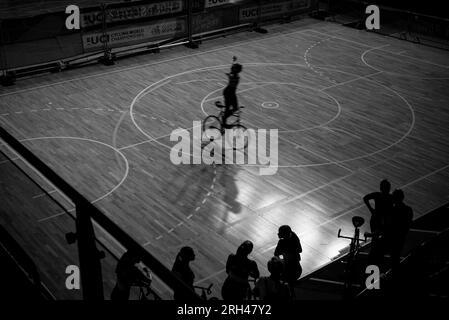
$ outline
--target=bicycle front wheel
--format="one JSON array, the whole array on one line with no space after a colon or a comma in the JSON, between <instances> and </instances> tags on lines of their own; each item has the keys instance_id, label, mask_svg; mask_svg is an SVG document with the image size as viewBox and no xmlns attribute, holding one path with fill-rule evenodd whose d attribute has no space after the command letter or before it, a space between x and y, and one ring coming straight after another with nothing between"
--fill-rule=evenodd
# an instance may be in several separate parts
<instances>
[{"instance_id":1,"label":"bicycle front wheel","mask_svg":"<svg viewBox=\"0 0 449 320\"><path fill-rule=\"evenodd\" d=\"M214 138L213 134L216 134L217 130L221 133L222 129L220 120L217 116L209 115L210 116L206 117L202 124L203 138L211 141L215 139Z\"/></svg>"},{"instance_id":2,"label":"bicycle front wheel","mask_svg":"<svg viewBox=\"0 0 449 320\"><path fill-rule=\"evenodd\" d=\"M249 135L246 127L240 124L236 124L231 127L232 128L226 129L226 140L229 146L232 146L233 149L236 150L246 149L248 145L249 139Z\"/></svg>"}]
</instances>

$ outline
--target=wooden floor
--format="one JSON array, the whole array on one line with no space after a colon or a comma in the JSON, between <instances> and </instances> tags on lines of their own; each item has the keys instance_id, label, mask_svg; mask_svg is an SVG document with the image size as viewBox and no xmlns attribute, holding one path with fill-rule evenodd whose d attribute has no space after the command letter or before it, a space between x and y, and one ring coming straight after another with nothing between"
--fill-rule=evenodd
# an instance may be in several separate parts
<instances>
[{"instance_id":1,"label":"wooden floor","mask_svg":"<svg viewBox=\"0 0 449 320\"><path fill-rule=\"evenodd\" d=\"M302 263L305 274L328 262L348 246L348 241L336 238L339 227L345 235L353 232L351 218L356 215L369 219L369 212L361 201L364 194L378 190L380 180L388 178L394 188L403 188L407 202L414 210L415 218L447 202L449 197L449 52L442 51L329 23L306 19L288 24L268 26L269 34L244 33L203 43L197 51L179 47L153 55L147 55L123 60L113 67L95 66L20 81L13 87L0 89L0 123L5 127L99 207L118 224L170 268L179 249L188 244L198 253L192 266L199 284L214 283L214 295L219 296L224 277L226 257L248 238L254 243L252 258L256 259L262 274L267 274L266 263L273 254L277 241L277 227L287 223L299 234L303 247ZM191 128L193 123L216 111L213 102L221 94L231 59L235 54L244 67L239 88L239 103L245 106L241 121L251 128L279 128L279 169L274 176L259 176L258 167L234 165L175 165L170 162L170 133L176 128ZM36 197L41 191L24 183L8 162L0 159L2 210L0 221L20 239L53 281L51 289L62 298L79 298L77 294L64 288L64 266L77 262L76 248L65 243L63 235L74 228L73 220L43 197ZM110 238L99 231L99 237L119 255L123 252ZM105 262L105 273L113 276L113 259ZM71 205L56 191L53 196L71 210ZM280 107L272 109L262 107L263 102L276 102ZM156 286L165 298L169 296L162 285ZM49 191L54 190L33 174ZM27 168L19 158L17 165ZM113 279L105 285L110 290ZM15 158L6 148L1 150Z\"/></svg>"}]
</instances>

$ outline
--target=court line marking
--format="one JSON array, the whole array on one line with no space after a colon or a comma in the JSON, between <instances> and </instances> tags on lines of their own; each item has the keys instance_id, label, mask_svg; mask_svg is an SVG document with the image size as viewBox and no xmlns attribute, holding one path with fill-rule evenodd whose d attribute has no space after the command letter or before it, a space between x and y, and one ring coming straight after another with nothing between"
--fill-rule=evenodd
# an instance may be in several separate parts
<instances>
[{"instance_id":1,"label":"court line marking","mask_svg":"<svg viewBox=\"0 0 449 320\"><path fill-rule=\"evenodd\" d=\"M412 118L410 126L406 133L399 139L392 144L380 149L370 153L360 156L353 158L342 160L325 163L310 164L289 166L283 165L278 165L278 168L289 167L303 167L320 166L333 164L340 163L344 163L371 157L375 155L383 152L395 146L400 143L410 135L413 130L416 121L415 117L415 113L413 108L406 98L405 98L400 94L396 91L383 84L376 81L368 78L364 78L364 80L368 81L380 86L393 93L403 101L409 109L411 113ZM355 74L349 72L328 68L320 67L323 69L332 70L346 74L355 75ZM240 166L261 166L259 165L244 164Z\"/></svg>"},{"instance_id":2,"label":"court line marking","mask_svg":"<svg viewBox=\"0 0 449 320\"><path fill-rule=\"evenodd\" d=\"M183 84L187 84L189 83L201 81L206 82L216 81L220 83L224 83L225 81L222 79L194 79L196 80L192 80L180 82L174 83L174 84L178 85Z\"/></svg>"},{"instance_id":3,"label":"court line marking","mask_svg":"<svg viewBox=\"0 0 449 320\"><path fill-rule=\"evenodd\" d=\"M356 172L351 170L349 174L336 178L327 183L321 185L305 192L294 196L289 196L280 200L279 201L257 209L253 209L255 210L257 215L263 215L264 213L269 211L278 206L282 206L294 201L298 200L311 194L315 192L330 186L355 174Z\"/></svg>"},{"instance_id":4,"label":"court line marking","mask_svg":"<svg viewBox=\"0 0 449 320\"><path fill-rule=\"evenodd\" d=\"M404 55L403 53L410 50L404 50L397 52L385 50L379 50L390 54L397 55L399 55L408 58L416 60L422 62L437 66L444 68L449 68L449 65L442 65L425 59L413 57L412 56ZM371 48L375 48L371 46L363 43L347 39L342 37L338 34L333 36L333 38L348 42L354 43L366 47ZM323 32L312 29L308 29L308 31L319 33L326 36L330 36L332 35ZM388 44L384 46L388 46L391 44Z\"/></svg>"},{"instance_id":5,"label":"court line marking","mask_svg":"<svg viewBox=\"0 0 449 320\"><path fill-rule=\"evenodd\" d=\"M325 75L321 72L317 70L315 70L314 66L308 61L308 57L309 51L313 49L316 46L320 44L333 38L334 37L328 37L312 44L310 47L308 47L304 54L303 58L307 66L308 67L313 71L332 83L337 83L336 81Z\"/></svg>"},{"instance_id":6,"label":"court line marking","mask_svg":"<svg viewBox=\"0 0 449 320\"><path fill-rule=\"evenodd\" d=\"M341 106L337 99L336 99L331 95L329 93L323 92L319 89L315 88L305 85L289 82L270 82L259 81L255 82L249 82L244 84L255 83L260 83L268 85L272 84L275 85L284 85L288 89L292 91L297 94L308 97L305 94L292 89L287 86L294 86L300 88L310 89L310 90L325 94L329 99L334 101L336 106L338 110L336 115L331 119L325 123L310 127L301 129L289 130L279 130L279 132L287 133L294 132L299 132L306 131L321 127L329 124L337 119L341 113ZM209 114L204 110L204 106L205 102L212 99L208 99L209 96L222 89L223 88L219 88L210 92L210 93L205 96L201 102L201 109L204 115L208 116ZM255 87L246 89L244 90L247 91L261 87L260 85ZM320 106L307 102L305 102L311 105L319 107ZM304 67L304 65L297 65L301 67ZM276 65L276 63L273 64Z\"/></svg>"},{"instance_id":7,"label":"court line marking","mask_svg":"<svg viewBox=\"0 0 449 320\"><path fill-rule=\"evenodd\" d=\"M309 130L321 127L329 124L339 117L341 111L341 107L338 101L334 97L329 94L324 93L329 97L335 102L338 108L337 114L331 119L325 123L315 126L309 128L294 130L282 130L278 131L283 133L290 132L297 132ZM285 88L291 89L287 86L291 85L302 88L306 88L318 91L321 91L314 88L306 86L299 85L294 83L270 82L250 82L253 83L263 83L264 85L252 87L244 90L245 91L251 90L253 89L257 89L263 86L272 84L283 85L287 85ZM280 139L285 141L293 145L297 148L301 148L307 152L327 161L330 162L331 160L326 157L309 150L293 141L284 137L280 137ZM208 96L214 94L218 89L211 92L203 98L201 104L201 108L203 113L207 114L204 109L204 102L212 99L207 99ZM336 165L350 172L354 172L352 170L341 164ZM294 92L303 95L305 94L293 90ZM248 125L252 123L247 121ZM258 126L252 125L256 128Z\"/></svg>"},{"instance_id":8,"label":"court line marking","mask_svg":"<svg viewBox=\"0 0 449 320\"><path fill-rule=\"evenodd\" d=\"M377 75L383 72L384 71L379 71L374 73L362 76L356 77L358 78L348 80L343 82L340 82L330 86L326 87L322 89L320 89L321 91L325 90L339 86L347 84L358 80L373 76Z\"/></svg>"},{"instance_id":9,"label":"court line marking","mask_svg":"<svg viewBox=\"0 0 449 320\"><path fill-rule=\"evenodd\" d=\"M180 226L185 225L187 229L197 236L200 235L196 231L189 226L187 222L193 217L194 217L196 213L200 211L208 199L210 197L214 196L213 190L216 180L217 173L217 169L214 164L214 169L213 173L214 177L212 181L208 191L204 197L199 205L195 208L193 212L186 217L181 219L172 215L168 213L174 220L180 221L174 226L169 229L164 227L166 232L163 234L161 233L157 236L155 238L156 241L162 239L164 236L164 234L169 234L180 227ZM149 240L141 244L145 247L153 243L153 240ZM182 243L185 241L177 236L175 237Z\"/></svg>"},{"instance_id":10,"label":"court line marking","mask_svg":"<svg viewBox=\"0 0 449 320\"><path fill-rule=\"evenodd\" d=\"M377 178L377 176L366 171L366 170L377 166L385 162L392 160L396 157L396 152L394 155L385 159L379 161L371 165L361 168L355 170L350 174L336 178L332 180L325 184L319 185L321 186L316 187L314 191L317 191L321 189L331 185L334 183L358 173L365 172L365 173ZM288 201L282 205L289 203L288 199L294 197L301 198L301 196L309 196L305 193L310 193L311 189L298 195L295 195L279 200L279 202ZM253 210L257 213L255 214L264 219L264 212L258 213L257 211L261 209ZM246 221L254 216L249 216L237 221L239 222ZM266 206L272 206L274 207L276 203L273 203ZM228 225L231 229L234 225ZM319 224L318 227L319 227L323 224ZM293 199L296 200L298 199Z\"/></svg>"},{"instance_id":11,"label":"court line marking","mask_svg":"<svg viewBox=\"0 0 449 320\"><path fill-rule=\"evenodd\" d=\"M117 137L119 128L122 122L127 115L127 113L122 113L119 119L114 128L112 138L112 146L118 150L121 150L117 148ZM117 155L115 156L120 169L122 169L122 165L120 161L118 161L118 159Z\"/></svg>"},{"instance_id":12,"label":"court line marking","mask_svg":"<svg viewBox=\"0 0 449 320\"><path fill-rule=\"evenodd\" d=\"M17 153L9 145L5 144L4 145L21 160L42 179L48 184L56 190L57 190L60 195L69 203L70 203L74 206L72 202L63 192L56 188L54 184L52 183L45 177L35 168ZM111 242L116 244L117 246L121 248L124 253L127 249L113 237L99 224L94 220L93 223ZM57 216L68 214L73 218L75 218L69 213L75 210L75 208L71 208L61 213L45 218L38 220L39 222L48 220L53 218ZM20 130L11 123L7 121L4 117L0 117L0 120L8 125L16 131L19 135L25 136ZM106 246L104 243L97 239L97 241L101 243ZM105 209L102 209L103 212L106 212Z\"/></svg>"},{"instance_id":13,"label":"court line marking","mask_svg":"<svg viewBox=\"0 0 449 320\"><path fill-rule=\"evenodd\" d=\"M112 146L116 147L117 132L121 123L124 119L121 122L119 119L119 123L117 123L113 133L113 144ZM122 147L116 149L122 150L153 141L154 140L146 140L131 145ZM121 110L107 109L107 111L112 112L117 112L122 113L121 118L125 118L128 114L126 110ZM39 109L37 110L24 110L20 113L34 112L47 111L52 111L51 109ZM85 107L87 108L70 108L70 110L88 110L93 112L99 109ZM166 134L155 139L157 140L171 135L172 134ZM141 117L147 117L146 115L138 113L135 114ZM68 108L59 108L58 110L70 111ZM120 161L117 161L121 169L123 169L122 165ZM153 120L158 120L164 122L156 117L152 117ZM1 116L7 116L11 115L10 113L6 113ZM190 130L198 126L196 126L189 128L185 130ZM166 120L166 122L170 122L170 124L175 125L170 121ZM104 108L102 111L106 111ZM4 161L8 163L8 160ZM0 162L1 165L4 162ZM15 159L20 159L19 157ZM56 111L56 109L53 110Z\"/></svg>"},{"instance_id":14,"label":"court line marking","mask_svg":"<svg viewBox=\"0 0 449 320\"><path fill-rule=\"evenodd\" d=\"M271 39L276 39L285 35L300 33L308 31L310 29L305 29L287 33L280 33L272 36L254 40L243 40L234 45L226 46L214 49L204 51L196 53L159 61L151 63L115 70L95 74L76 78L61 81L35 87L31 88L27 88L7 93L0 94L0 97L21 93L40 89L59 85L72 82L88 79L96 77L100 77L116 73L124 72L137 69L145 68L156 65L162 64L187 58L201 55L214 52L221 51L232 48L259 42Z\"/></svg>"},{"instance_id":15,"label":"court line marking","mask_svg":"<svg viewBox=\"0 0 449 320\"><path fill-rule=\"evenodd\" d=\"M238 94L252 90L261 88L262 87L269 85L270 84L263 84L261 85L252 87L236 91L236 94ZM214 100L218 100L222 98L224 96L219 96L217 97L209 98L206 100L203 99L202 103L205 102L213 101ZM214 91L215 92L219 90L221 90L226 87L224 86ZM249 82L245 83L243 83L240 85L246 84L255 83L253 82Z\"/></svg>"},{"instance_id":16,"label":"court line marking","mask_svg":"<svg viewBox=\"0 0 449 320\"><path fill-rule=\"evenodd\" d=\"M108 196L114 192L123 184L127 177L129 172L129 164L127 159L125 155L119 150L110 145L103 142L87 138L73 137L57 136L55 137L42 137L28 138L19 140L20 142L29 141L41 140L52 139L68 139L86 141L94 143L100 144L107 147L120 154L125 162L125 172L122 178L116 186L115 186L108 192L102 196L90 202L93 204L103 199ZM46 181L52 185L56 191L60 193L71 203L73 202L68 198L48 181L43 177L45 181ZM60 216L58 215L66 214L63 212L55 215L49 218ZM39 219L38 222L48 220L49 216L48 218Z\"/></svg>"},{"instance_id":17,"label":"court line marking","mask_svg":"<svg viewBox=\"0 0 449 320\"><path fill-rule=\"evenodd\" d=\"M46 192L48 193L41 193L32 197L34 199L35 199L48 195L46 194L51 194L57 192L57 190L52 190L50 191Z\"/></svg>"},{"instance_id":18,"label":"court line marking","mask_svg":"<svg viewBox=\"0 0 449 320\"><path fill-rule=\"evenodd\" d=\"M384 47L386 46L379 46L381 47L377 47L366 50L362 53L361 58L362 62L368 67L380 72L384 72L388 74L395 75L399 77L406 78L418 79L427 80L440 80L449 79L449 77L426 77L416 76L409 74L405 74L392 71L384 70L382 70L373 66L366 61L365 57L368 53L377 50L382 51L384 50L379 50ZM400 56L404 57L403 55Z\"/></svg>"},{"instance_id":19,"label":"court line marking","mask_svg":"<svg viewBox=\"0 0 449 320\"><path fill-rule=\"evenodd\" d=\"M403 100L410 111L412 116L412 122L407 132L403 136L393 143L373 152L353 158L343 160L312 164L300 165L278 165L278 168L289 167L306 167L327 165L334 164L334 165L366 158L372 157L372 156L387 150L398 144L408 137L414 128L415 122L415 117L414 110L410 103L399 93L383 84L365 77L364 79L384 88ZM154 91L152 88L157 86L161 83L184 74L199 73L204 71L217 70L227 67L227 65L217 65L219 66L204 67L204 68L189 70L173 75L171 75L152 84L137 94L130 105L129 112L133 123L138 130L150 140L148 142L154 142L166 148L171 149L171 148L145 132L137 123L134 117L134 107L138 100L144 96ZM321 67L321 69L328 70L333 70L342 73L359 77L359 75L350 72ZM273 63L250 63L246 66L273 65ZM261 166L259 165L244 164L240 166ZM207 114L202 107L203 113L207 115ZM284 64L287 65L297 65L295 64ZM188 154L190 158L193 154ZM314 90L317 89L309 87Z\"/></svg>"},{"instance_id":20,"label":"court line marking","mask_svg":"<svg viewBox=\"0 0 449 320\"><path fill-rule=\"evenodd\" d=\"M283 133L290 132L297 132L309 130L322 127L329 124L339 117L341 111L341 107L338 101L334 97L329 94L325 93L328 97L335 101L338 108L338 113L330 120L323 124L308 128L296 130L282 130L278 131ZM293 145L297 148L301 148L307 152L327 161L330 162L331 160L324 156L312 151L285 137L280 137L280 139L285 141ZM258 83L266 83L267 85L272 84L286 84L288 89L293 90L288 87L288 85L292 85L298 87L303 88L302 86L293 83L271 82L255 82ZM208 100L204 100L210 95L216 92L216 90L206 95L201 103L201 108L204 114L205 113L204 106L203 102ZM341 164L335 164L338 166L350 172L354 171ZM256 89L263 86L258 86L251 88L245 90L247 91L252 89ZM294 90L295 93L303 94ZM309 87L305 86L305 88L313 89ZM246 122L251 125L251 122L247 121ZM257 126L252 125L255 127ZM319 91L321 90L316 90Z\"/></svg>"},{"instance_id":21,"label":"court line marking","mask_svg":"<svg viewBox=\"0 0 449 320\"><path fill-rule=\"evenodd\" d=\"M360 140L362 139L361 137L355 134L351 133L348 131L341 129L337 128L323 127L325 129L331 131L339 131L347 135L351 136Z\"/></svg>"},{"instance_id":22,"label":"court line marking","mask_svg":"<svg viewBox=\"0 0 449 320\"><path fill-rule=\"evenodd\" d=\"M155 138L149 139L133 144L119 148L119 150L124 150L138 146L144 144L152 142L156 140L159 140L163 138L171 136L172 133L169 133ZM185 130L189 131L195 128L200 127L201 127L201 125L197 125L189 128L185 128Z\"/></svg>"},{"instance_id":23,"label":"court line marking","mask_svg":"<svg viewBox=\"0 0 449 320\"><path fill-rule=\"evenodd\" d=\"M413 59L425 63L437 66L448 70L449 66L445 65L438 64L428 60L417 58L411 56L400 54L396 52L385 50L383 48L391 44L387 44L380 46L375 47L354 41L338 36L332 35L315 30L311 29L307 29L310 31L315 32L331 38L325 40L336 39L357 44L369 48L361 55L364 57L368 51L369 52L376 50L384 52L393 55L397 55L403 57ZM362 62L368 66L378 71L382 71L386 73L392 74L396 74L403 77L415 78L428 80L449 79L449 77L419 77L411 75L404 75L400 73L394 72L390 72L385 70L381 70L377 69L366 63L365 59L363 57Z\"/></svg>"},{"instance_id":24,"label":"court line marking","mask_svg":"<svg viewBox=\"0 0 449 320\"><path fill-rule=\"evenodd\" d=\"M20 159L19 157L15 157L13 158L12 158L9 160L0 161L0 165L1 164L9 163L11 161L15 161Z\"/></svg>"},{"instance_id":25,"label":"court line marking","mask_svg":"<svg viewBox=\"0 0 449 320\"><path fill-rule=\"evenodd\" d=\"M445 166L431 172L412 181L406 184L400 186L399 189L404 189L414 184L431 176L435 174L445 170L449 168L449 164ZM320 227L325 225L336 220L353 211L361 208L365 206L364 202L362 204L354 208L353 208L349 211L339 215L323 223L318 225L317 227ZM275 245L266 250L265 252L273 249L277 246Z\"/></svg>"},{"instance_id":26,"label":"court line marking","mask_svg":"<svg viewBox=\"0 0 449 320\"><path fill-rule=\"evenodd\" d=\"M63 211L53 215L43 218L36 220L40 223L50 220L54 218L59 217L68 213L72 212L76 210L76 208L69 208L71 209L66 209L66 211Z\"/></svg>"},{"instance_id":27,"label":"court line marking","mask_svg":"<svg viewBox=\"0 0 449 320\"><path fill-rule=\"evenodd\" d=\"M163 215L168 215L171 219L178 222L176 225L176 227L172 228L173 230L178 227L184 224L184 221L181 219L172 214L168 211L166 210L162 210L164 211ZM196 234L196 231L190 227L191 226L186 225L186 228L194 234ZM154 178L154 176L143 169L140 169L142 172L146 174L152 178ZM155 238L157 238L156 240L163 238L163 235L161 233L160 235ZM143 244L143 245L147 245L153 242L149 241L148 241Z\"/></svg>"},{"instance_id":28,"label":"court line marking","mask_svg":"<svg viewBox=\"0 0 449 320\"><path fill-rule=\"evenodd\" d=\"M406 51L402 51L398 53L393 53L395 54L404 57L414 60L429 64L433 65L447 69L449 68L449 65L443 65L424 59L418 58L411 56L402 54Z\"/></svg>"},{"instance_id":29,"label":"court line marking","mask_svg":"<svg viewBox=\"0 0 449 320\"><path fill-rule=\"evenodd\" d=\"M161 85L163 85L162 83Z\"/></svg>"},{"instance_id":30,"label":"court line marking","mask_svg":"<svg viewBox=\"0 0 449 320\"><path fill-rule=\"evenodd\" d=\"M145 136L148 138L148 142L155 142L160 145L166 148L171 149L171 147L165 144L160 142L155 138L150 135L143 130L137 123L134 116L134 108L136 104L141 98L159 88L162 82L171 81L172 78L178 77L182 75L189 74L199 73L207 71L218 70L230 67L227 65L215 65L217 66L212 66L195 69L188 70L180 73L168 76L150 85L142 90L135 96L130 105L129 109L129 113L131 117L131 120L136 128ZM247 67L265 65L265 66L269 65L296 66L305 66L301 64L283 63L248 63L244 65ZM192 154L188 154L189 156L193 156ZM184 153L187 155L187 153L183 152Z\"/></svg>"}]
</instances>

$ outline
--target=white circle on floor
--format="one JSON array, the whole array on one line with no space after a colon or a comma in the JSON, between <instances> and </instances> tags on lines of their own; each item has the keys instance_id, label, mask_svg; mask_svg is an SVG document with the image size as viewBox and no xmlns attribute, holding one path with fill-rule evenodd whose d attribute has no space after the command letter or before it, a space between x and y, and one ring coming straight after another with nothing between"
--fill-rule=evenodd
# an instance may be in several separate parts
<instances>
[{"instance_id":1,"label":"white circle on floor","mask_svg":"<svg viewBox=\"0 0 449 320\"><path fill-rule=\"evenodd\" d=\"M272 101L268 102L264 102L261 104L262 108L271 109L275 109L279 108L279 104L277 102L273 102Z\"/></svg>"}]
</instances>

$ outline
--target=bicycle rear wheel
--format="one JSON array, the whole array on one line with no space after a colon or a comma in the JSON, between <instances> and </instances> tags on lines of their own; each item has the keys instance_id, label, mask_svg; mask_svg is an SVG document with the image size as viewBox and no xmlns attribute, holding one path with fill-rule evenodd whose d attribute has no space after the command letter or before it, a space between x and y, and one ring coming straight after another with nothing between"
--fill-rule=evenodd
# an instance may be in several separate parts
<instances>
[{"instance_id":1,"label":"bicycle rear wheel","mask_svg":"<svg viewBox=\"0 0 449 320\"><path fill-rule=\"evenodd\" d=\"M240 124L235 124L230 128L225 130L228 132L225 134L226 138L226 141L230 147L231 145L233 149L236 150L246 149L248 145L249 141L249 135L246 127Z\"/></svg>"},{"instance_id":2,"label":"bicycle rear wheel","mask_svg":"<svg viewBox=\"0 0 449 320\"><path fill-rule=\"evenodd\" d=\"M202 124L203 136L204 139L211 140L211 142L214 138L211 133L211 130L221 132L222 130L221 123L218 117L213 115L208 115L210 116L206 117Z\"/></svg>"}]
</instances>

